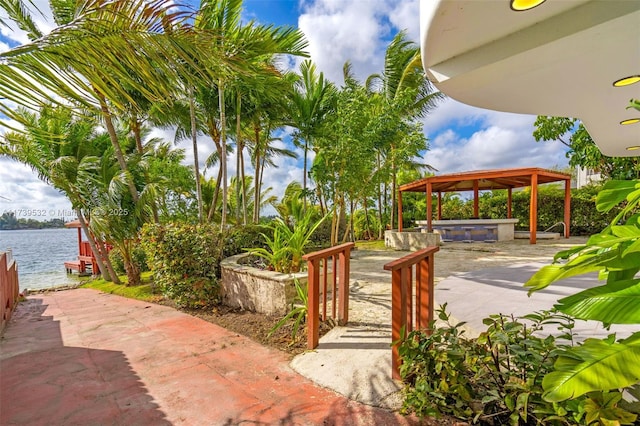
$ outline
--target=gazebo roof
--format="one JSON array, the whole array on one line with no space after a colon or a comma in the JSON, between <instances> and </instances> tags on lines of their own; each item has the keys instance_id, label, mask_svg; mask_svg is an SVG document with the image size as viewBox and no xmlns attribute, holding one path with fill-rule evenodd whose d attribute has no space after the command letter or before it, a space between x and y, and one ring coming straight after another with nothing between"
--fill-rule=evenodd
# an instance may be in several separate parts
<instances>
[{"instance_id":1,"label":"gazebo roof","mask_svg":"<svg viewBox=\"0 0 640 426\"><path fill-rule=\"evenodd\" d=\"M80 228L81 226L81 225L78 219L65 223L65 225L64 226L68 228Z\"/></svg>"},{"instance_id":2,"label":"gazebo roof","mask_svg":"<svg viewBox=\"0 0 640 426\"><path fill-rule=\"evenodd\" d=\"M464 172L439 175L423 178L399 187L399 192L425 192L427 183L431 183L432 192L446 192L469 191L474 190L474 182L478 181L478 190L506 189L511 188L526 187L531 185L532 176L537 175L538 184L542 184L560 181L567 181L571 179L570 175L563 173L540 168L510 168L508 169L500 169Z\"/></svg>"}]
</instances>

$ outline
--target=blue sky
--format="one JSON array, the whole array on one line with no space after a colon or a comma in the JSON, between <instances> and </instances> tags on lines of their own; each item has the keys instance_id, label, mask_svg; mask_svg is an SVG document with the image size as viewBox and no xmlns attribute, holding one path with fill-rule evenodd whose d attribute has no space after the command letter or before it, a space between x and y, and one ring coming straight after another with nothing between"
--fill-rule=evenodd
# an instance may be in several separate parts
<instances>
[{"instance_id":1,"label":"blue sky","mask_svg":"<svg viewBox=\"0 0 640 426\"><path fill-rule=\"evenodd\" d=\"M300 28L309 41L308 53L320 70L338 85L342 84L342 65L349 60L357 77L363 80L370 74L382 72L384 50L389 40L399 31L404 29L412 40L419 42L419 0L245 0L243 18L247 20L253 19L264 24L289 25ZM534 116L511 114L479 109L448 99L423 120L425 134L430 142L430 148L422 161L431 165L441 173L509 167L565 167L567 163L564 146L558 142L538 143L532 138ZM0 214L5 210L30 209L43 209L54 211L70 207L64 197L44 184L26 167L0 157L0 194L12 201L0 200ZM268 169L265 174L265 184L273 188L273 194L281 196L288 182L302 179L302 160L280 159L277 168ZM26 42L25 34L14 29L0 28L0 52L15 45ZM213 145L210 139L199 137L200 158L204 159L212 150ZM155 130L152 135L173 140L172 131ZM235 174L234 161L229 161L229 175ZM186 149L190 162L189 144L185 141L179 146ZM52 24L43 19L39 23L51 30ZM207 176L214 176L217 170L207 170Z\"/></svg>"}]
</instances>

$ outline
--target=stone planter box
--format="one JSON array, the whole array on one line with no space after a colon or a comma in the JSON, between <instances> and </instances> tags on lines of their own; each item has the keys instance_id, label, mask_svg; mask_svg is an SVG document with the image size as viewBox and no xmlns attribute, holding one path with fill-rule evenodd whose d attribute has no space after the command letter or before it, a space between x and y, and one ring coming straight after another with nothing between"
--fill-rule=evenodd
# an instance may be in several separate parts
<instances>
[{"instance_id":1,"label":"stone planter box","mask_svg":"<svg viewBox=\"0 0 640 426\"><path fill-rule=\"evenodd\" d=\"M301 284L306 285L307 279L307 273L287 274L260 269L247 264L251 255L246 253L230 257L221 261L221 283L222 303L228 306L270 315L284 315L289 311L291 303L295 300L296 294L294 282L296 277Z\"/></svg>"},{"instance_id":2,"label":"stone planter box","mask_svg":"<svg viewBox=\"0 0 640 426\"><path fill-rule=\"evenodd\" d=\"M385 246L393 248L396 250L411 251L417 251L432 246L438 246L440 243L440 235L436 233L431 233L423 232L419 229L410 229L399 232L396 230L389 230L385 231Z\"/></svg>"}]
</instances>

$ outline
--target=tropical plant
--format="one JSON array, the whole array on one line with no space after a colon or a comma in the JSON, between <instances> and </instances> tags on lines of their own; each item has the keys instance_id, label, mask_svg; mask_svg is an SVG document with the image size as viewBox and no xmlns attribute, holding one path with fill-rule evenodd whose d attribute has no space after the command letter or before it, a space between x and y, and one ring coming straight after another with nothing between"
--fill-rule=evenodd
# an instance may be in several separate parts
<instances>
[{"instance_id":1,"label":"tropical plant","mask_svg":"<svg viewBox=\"0 0 640 426\"><path fill-rule=\"evenodd\" d=\"M275 218L269 226L273 232L273 237L263 234L268 248L255 248L248 250L252 254L264 258L275 271L285 273L295 273L300 271L302 267L302 257L305 253L305 247L309 244L311 237L316 230L328 216L328 214L314 223L315 213L311 208L304 213L290 226L281 218Z\"/></svg>"},{"instance_id":2,"label":"tropical plant","mask_svg":"<svg viewBox=\"0 0 640 426\"><path fill-rule=\"evenodd\" d=\"M76 212L82 229L93 252L104 279L119 282L118 277L114 272L102 242L95 240L88 228L85 216L89 210L87 202L87 185L94 171L98 155L102 155L108 143L104 136L97 132L98 122L90 116L73 117L71 110L59 106L45 105L37 114L19 107L14 113L24 124L24 129L20 132L9 132L3 135L3 143L0 147L0 155L5 155L31 167L44 182L63 192Z\"/></svg>"},{"instance_id":3,"label":"tropical plant","mask_svg":"<svg viewBox=\"0 0 640 426\"><path fill-rule=\"evenodd\" d=\"M640 305L636 302L640 296L640 279L636 277L640 269L640 181L608 181L597 196L596 207L599 212L607 212L622 202L623 208L603 231L590 237L587 243L556 254L554 264L543 267L525 283L531 293L540 290L561 279L590 272L598 272L604 284L558 300L558 310L581 319L599 321L605 324L640 324ZM595 391L614 390L639 383L640 374L640 331L624 339L616 339L615 333L604 339L588 339L582 344L561 353L554 370L544 378L545 398L550 401L561 401Z\"/></svg>"},{"instance_id":4,"label":"tropical plant","mask_svg":"<svg viewBox=\"0 0 640 426\"><path fill-rule=\"evenodd\" d=\"M304 153L303 166L303 191L307 192L308 156L308 152L313 146L313 139L320 135L323 122L327 116L335 111L335 100L336 90L334 85L324 78L324 73L318 72L315 65L309 59L300 64L300 77L295 83L290 105L291 124L298 129L294 136L294 142L298 145L302 145ZM306 198L303 202L306 207Z\"/></svg>"},{"instance_id":5,"label":"tropical plant","mask_svg":"<svg viewBox=\"0 0 640 426\"><path fill-rule=\"evenodd\" d=\"M383 100L385 104L385 109L396 110L402 117L411 121L428 115L444 97L443 93L435 91L434 86L426 77L422 68L420 52L420 47L408 39L405 31L401 31L392 40L385 52L384 70L382 74L374 74L368 77L366 85L370 92L378 94ZM405 167L415 161L414 154L411 149L405 150L402 141L391 137L382 152L388 162L388 169L391 175L391 190L392 194L391 217L391 227L395 226L395 217L397 209L397 173Z\"/></svg>"},{"instance_id":6,"label":"tropical plant","mask_svg":"<svg viewBox=\"0 0 640 426\"><path fill-rule=\"evenodd\" d=\"M306 56L304 50L308 44L299 30L289 27L278 27L259 25L252 21L245 25L241 25L242 0L226 0L218 1L204 0L201 5L194 25L199 29L211 31L217 34L218 38L209 46L215 54L230 62L240 61L250 69L252 74L259 76L265 73L273 73L273 68L269 67L265 68L265 59L277 54L284 54ZM220 162L222 181L222 208L221 227L226 227L227 205L227 166L226 137L227 132L225 94L228 88L233 92L235 79L242 79L242 74L233 73L234 68L226 66L220 66L216 68L218 75L216 79L218 104L220 140L221 141ZM240 114L239 107L236 114Z\"/></svg>"},{"instance_id":7,"label":"tropical plant","mask_svg":"<svg viewBox=\"0 0 640 426\"><path fill-rule=\"evenodd\" d=\"M516 425L568 425L587 424L610 425L631 424L637 417L621 402L622 392L594 392L569 401L549 401L543 398L543 378L552 371L564 351L573 348L573 318L556 312L540 312L516 318L503 315L493 315L483 320L487 328L477 339L465 338L464 323L452 324L445 305L437 311L441 322L429 332L413 331L400 344L399 350L403 362L399 373L408 384L405 390L404 410L423 416L437 416L448 414L470 422L486 425L505 424ZM551 326L557 335L552 334Z\"/></svg>"},{"instance_id":8,"label":"tropical plant","mask_svg":"<svg viewBox=\"0 0 640 426\"><path fill-rule=\"evenodd\" d=\"M271 328L268 334L268 337L272 336L273 334L288 322L293 319L294 321L292 328L292 340L291 344L295 343L298 332L306 320L308 313L308 290L306 285L301 285L297 277L293 279L296 291L296 297L292 303L290 311Z\"/></svg>"}]
</instances>

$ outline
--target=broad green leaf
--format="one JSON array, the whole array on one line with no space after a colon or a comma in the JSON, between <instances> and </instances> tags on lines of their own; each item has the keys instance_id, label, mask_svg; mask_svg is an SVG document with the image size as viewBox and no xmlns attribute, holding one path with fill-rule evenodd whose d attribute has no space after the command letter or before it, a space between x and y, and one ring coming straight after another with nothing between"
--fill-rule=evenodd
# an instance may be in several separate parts
<instances>
[{"instance_id":1,"label":"broad green leaf","mask_svg":"<svg viewBox=\"0 0 640 426\"><path fill-rule=\"evenodd\" d=\"M601 270L603 264L615 258L618 252L614 251L597 251L593 250L585 254L581 254L567 263L563 265L554 264L545 266L535 273L523 286L530 287L529 295L534 292L545 288L552 283L569 277Z\"/></svg>"},{"instance_id":2,"label":"broad green leaf","mask_svg":"<svg viewBox=\"0 0 640 426\"><path fill-rule=\"evenodd\" d=\"M632 385L640 381L640 333L636 333L630 337L618 343L595 339L588 339L581 345L572 348L558 358L555 364L555 370L544 377L542 384L545 391L543 396L546 401L557 402L577 397L591 391L616 389Z\"/></svg>"},{"instance_id":3,"label":"broad green leaf","mask_svg":"<svg viewBox=\"0 0 640 426\"><path fill-rule=\"evenodd\" d=\"M612 180L605 183L603 190L598 193L596 200L596 209L601 212L609 211L612 208L626 199L628 195L634 191L639 183L636 181L628 181Z\"/></svg>"},{"instance_id":4,"label":"broad green leaf","mask_svg":"<svg viewBox=\"0 0 640 426\"><path fill-rule=\"evenodd\" d=\"M635 253L640 252L640 239L639 239L634 242L628 246L623 249L623 254L622 252L623 257L628 255L632 253Z\"/></svg>"},{"instance_id":5,"label":"broad green leaf","mask_svg":"<svg viewBox=\"0 0 640 426\"><path fill-rule=\"evenodd\" d=\"M574 255L575 254L580 252L585 249L588 246L582 245L581 246L577 246L569 249L558 252L554 257L554 262L556 262L561 259L567 259Z\"/></svg>"},{"instance_id":6,"label":"broad green leaf","mask_svg":"<svg viewBox=\"0 0 640 426\"><path fill-rule=\"evenodd\" d=\"M564 313L586 320L595 320L611 324L627 324L640 323L640 279L620 281L586 290L559 300L556 308Z\"/></svg>"},{"instance_id":7,"label":"broad green leaf","mask_svg":"<svg viewBox=\"0 0 640 426\"><path fill-rule=\"evenodd\" d=\"M640 230L637 226L626 225L622 226L612 226L611 229L613 234L618 237L623 238L636 238L640 237Z\"/></svg>"}]
</instances>

